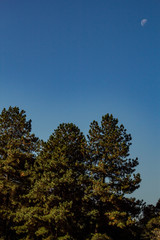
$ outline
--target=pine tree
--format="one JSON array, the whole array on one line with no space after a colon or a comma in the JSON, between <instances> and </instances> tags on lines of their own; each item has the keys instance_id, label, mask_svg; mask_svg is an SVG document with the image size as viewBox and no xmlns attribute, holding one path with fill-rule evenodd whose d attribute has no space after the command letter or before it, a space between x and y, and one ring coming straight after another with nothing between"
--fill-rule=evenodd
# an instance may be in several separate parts
<instances>
[{"instance_id":1,"label":"pine tree","mask_svg":"<svg viewBox=\"0 0 160 240\"><path fill-rule=\"evenodd\" d=\"M26 233L27 237L26 239L41 239L45 240L53 239L57 240L68 239L70 240L75 239L85 239L88 218L86 208L87 210L87 202L85 199L85 192L89 183L89 178L87 174L86 165L87 157L86 142L85 138L78 128L74 124L71 123L67 124L60 124L59 126L50 137L48 141L43 144L41 153L37 159L35 166L35 182L28 196L30 203L29 207L24 208L18 213L17 220L22 222L22 225L17 231Z\"/></svg>"},{"instance_id":2,"label":"pine tree","mask_svg":"<svg viewBox=\"0 0 160 240\"><path fill-rule=\"evenodd\" d=\"M123 125L118 126L118 119L116 119L111 115L108 114L102 117L101 125L99 126L98 122L94 121L91 123L88 137L89 141L91 167L90 168L91 175L93 176L92 187L93 189L92 193L93 203L93 209L95 213L95 232L103 233L107 230L113 236L117 229L122 229L134 222L134 214L136 217L136 207L138 203L136 203L135 199L127 199L124 194L129 194L136 190L139 186L140 180L140 175L134 173L135 169L138 164L138 159L129 159L129 149L131 145L131 135L126 133L127 132Z\"/></svg>"},{"instance_id":3,"label":"pine tree","mask_svg":"<svg viewBox=\"0 0 160 240\"><path fill-rule=\"evenodd\" d=\"M34 134L31 134L31 120L27 121L26 119L25 110L20 111L18 107L9 107L8 111L4 108L0 115L0 209L1 223L3 226L3 230L2 236L7 240L16 238L13 230L14 226L13 219L18 208L20 208L22 204L22 195L28 191L30 180L29 168L32 166L35 160L35 153L37 149L38 143L38 138L35 137Z\"/></svg>"},{"instance_id":4,"label":"pine tree","mask_svg":"<svg viewBox=\"0 0 160 240\"><path fill-rule=\"evenodd\" d=\"M156 205L146 205L143 210L143 216L141 220L140 219L140 224L142 233L141 235L141 239L148 240L159 240L160 238L160 199L159 199Z\"/></svg>"}]
</instances>

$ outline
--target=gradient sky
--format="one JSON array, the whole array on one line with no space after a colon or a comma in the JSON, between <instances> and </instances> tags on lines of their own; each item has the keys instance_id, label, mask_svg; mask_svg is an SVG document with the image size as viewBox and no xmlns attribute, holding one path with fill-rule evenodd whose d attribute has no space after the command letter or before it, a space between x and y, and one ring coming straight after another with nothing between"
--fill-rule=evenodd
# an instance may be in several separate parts
<instances>
[{"instance_id":1,"label":"gradient sky","mask_svg":"<svg viewBox=\"0 0 160 240\"><path fill-rule=\"evenodd\" d=\"M142 181L140 189L135 192L134 196L147 202L155 204L160 197L160 129L159 125L160 115L160 0L57 0L0 0L0 111L10 106L17 106L26 111L28 119L32 118L32 130L39 137L46 140L58 125L63 122L74 122L86 135L88 131L90 122L94 120L100 121L102 116L109 113L120 120L132 137L131 157L139 157L139 165L137 171L141 173ZM143 18L147 20L142 22Z\"/></svg>"}]
</instances>

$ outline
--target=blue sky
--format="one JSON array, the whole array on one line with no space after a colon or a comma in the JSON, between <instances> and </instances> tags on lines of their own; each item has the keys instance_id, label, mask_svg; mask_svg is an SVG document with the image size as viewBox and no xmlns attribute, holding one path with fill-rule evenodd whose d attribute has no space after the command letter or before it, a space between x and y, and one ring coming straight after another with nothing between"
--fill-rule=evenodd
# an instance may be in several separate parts
<instances>
[{"instance_id":1,"label":"blue sky","mask_svg":"<svg viewBox=\"0 0 160 240\"><path fill-rule=\"evenodd\" d=\"M141 173L142 181L140 189L135 192L134 196L147 202L155 204L160 197L160 149L159 144L160 130L159 126L160 114L160 8L160 0L66 0L29 0L25 1L17 0L0 1L0 112L4 107L17 106L26 111L28 119L32 118L32 131L42 139L47 140L49 136L58 125L63 122L74 122L86 135L88 131L90 122L94 120L100 121L102 116L111 112L125 127L132 136L131 157L139 157L139 166L136 170ZM145 24L141 27L141 19L148 19Z\"/></svg>"}]
</instances>

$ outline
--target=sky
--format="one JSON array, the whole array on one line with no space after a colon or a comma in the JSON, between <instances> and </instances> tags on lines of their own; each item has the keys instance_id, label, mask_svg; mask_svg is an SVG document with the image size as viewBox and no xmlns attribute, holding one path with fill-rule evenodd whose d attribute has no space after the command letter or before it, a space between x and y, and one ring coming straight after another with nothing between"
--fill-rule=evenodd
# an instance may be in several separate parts
<instances>
[{"instance_id":1,"label":"sky","mask_svg":"<svg viewBox=\"0 0 160 240\"><path fill-rule=\"evenodd\" d=\"M17 106L26 111L27 119L32 119L32 132L42 139L46 141L61 122L74 122L86 136L90 123L94 120L100 122L102 116L108 113L119 119L119 123L124 125L127 130L132 136L132 145L130 151L132 158L138 157L139 163L137 170L141 175L142 180L141 187L132 195L138 199L142 199L149 204L155 204L160 197L160 148L159 144L160 132L159 124L160 114L160 0L49 0L29 0L25 1L19 0L0 0L0 109Z\"/></svg>"}]
</instances>

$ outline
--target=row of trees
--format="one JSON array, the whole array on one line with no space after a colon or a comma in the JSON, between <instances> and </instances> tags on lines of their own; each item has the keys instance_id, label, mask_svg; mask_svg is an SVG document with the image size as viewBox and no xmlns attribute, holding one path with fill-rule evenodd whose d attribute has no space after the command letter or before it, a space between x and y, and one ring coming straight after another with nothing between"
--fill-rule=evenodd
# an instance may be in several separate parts
<instances>
[{"instance_id":1,"label":"row of trees","mask_svg":"<svg viewBox=\"0 0 160 240\"><path fill-rule=\"evenodd\" d=\"M151 205L147 206L144 202L128 196L135 191L139 187L141 179L139 174L134 172L138 163L138 159L131 159L129 155L129 150L131 143L131 135L129 135L123 125L119 126L118 121L113 116L108 114L102 117L101 125L94 120L90 125L90 129L87 137L80 131L78 127L71 123L64 123L59 125L46 142L40 140L31 133L31 120L27 121L24 109L20 111L18 107L11 107L7 110L3 109L0 115L0 232L1 240L13 240L17 239L26 240L71 240L130 239L159 239L160 217L160 201L155 207Z\"/></svg>"}]
</instances>

